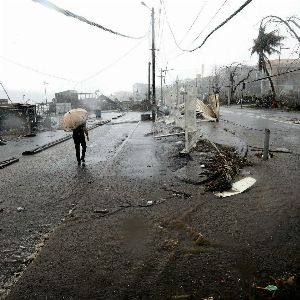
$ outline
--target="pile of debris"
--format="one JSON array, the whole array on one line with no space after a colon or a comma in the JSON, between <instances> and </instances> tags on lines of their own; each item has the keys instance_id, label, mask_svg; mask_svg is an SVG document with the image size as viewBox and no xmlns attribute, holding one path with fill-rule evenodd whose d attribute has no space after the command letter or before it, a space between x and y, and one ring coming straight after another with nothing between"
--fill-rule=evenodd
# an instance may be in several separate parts
<instances>
[{"instance_id":1,"label":"pile of debris","mask_svg":"<svg viewBox=\"0 0 300 300\"><path fill-rule=\"evenodd\" d=\"M245 158L241 158L238 154L234 148L227 147L222 145L217 145L212 142L208 140L200 140L195 147L194 151L204 152L208 152L213 154L212 158L206 163L205 168L206 169L205 173L208 178L205 182L206 190L209 191L215 191L222 192L228 190L232 187L232 182L235 177L239 172L239 170L245 166L251 164Z\"/></svg>"}]
</instances>

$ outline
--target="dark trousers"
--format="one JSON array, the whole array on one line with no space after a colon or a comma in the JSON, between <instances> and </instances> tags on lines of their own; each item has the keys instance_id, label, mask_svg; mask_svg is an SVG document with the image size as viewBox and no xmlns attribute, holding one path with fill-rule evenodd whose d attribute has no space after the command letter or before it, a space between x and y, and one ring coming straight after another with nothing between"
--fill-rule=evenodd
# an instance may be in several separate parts
<instances>
[{"instance_id":1,"label":"dark trousers","mask_svg":"<svg viewBox=\"0 0 300 300\"><path fill-rule=\"evenodd\" d=\"M76 154L77 161L80 162L81 158L85 158L86 147L86 143L85 138L80 138L82 139L74 139ZM82 148L82 155L80 159L80 156L80 144Z\"/></svg>"}]
</instances>

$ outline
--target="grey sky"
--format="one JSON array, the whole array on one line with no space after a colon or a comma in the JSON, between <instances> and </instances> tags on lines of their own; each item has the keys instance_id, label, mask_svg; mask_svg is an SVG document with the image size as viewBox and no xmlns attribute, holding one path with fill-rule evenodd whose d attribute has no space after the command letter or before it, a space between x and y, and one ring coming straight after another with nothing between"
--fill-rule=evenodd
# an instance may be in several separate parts
<instances>
[{"instance_id":1,"label":"grey sky","mask_svg":"<svg viewBox=\"0 0 300 300\"><path fill-rule=\"evenodd\" d=\"M16 101L21 101L23 93L35 100L43 100L43 81L47 82L49 98L57 91L76 88L81 91L93 91L97 89L107 94L120 90L130 90L135 82L147 82L147 63L150 59L150 35L143 40L132 40L114 35L58 13L30 0L0 0L1 25L0 38L0 80L9 90L17 90L18 94L14 95ZM235 61L256 64L256 56L250 57L250 50L253 40L256 36L260 20L265 16L273 14L283 17L300 14L300 0L254 0L240 13L212 36L202 48L192 53L183 53L176 47L167 25L164 8L159 14L160 0L146 0L148 7L155 6L156 22L157 68L167 67L174 70L168 73L167 82L172 82L178 74L179 78L191 77L201 72L201 65L205 64L205 75L209 75L214 65L225 65ZM199 45L207 34L241 5L246 0L227 0L222 9L209 25L204 28L225 0L164 0L167 17L177 40L183 48L193 48ZM102 25L128 35L140 36L150 30L150 11L136 0L52 0L55 4ZM289 58L295 42L287 38L288 50L283 50L282 57ZM64 80L41 74L14 64L12 61L45 73L68 79ZM203 9L190 31L185 35L201 9ZM192 42L203 29L206 28L201 36L193 43ZM67 80L80 81L90 78L78 84ZM0 90L0 98L4 95Z\"/></svg>"}]
</instances>

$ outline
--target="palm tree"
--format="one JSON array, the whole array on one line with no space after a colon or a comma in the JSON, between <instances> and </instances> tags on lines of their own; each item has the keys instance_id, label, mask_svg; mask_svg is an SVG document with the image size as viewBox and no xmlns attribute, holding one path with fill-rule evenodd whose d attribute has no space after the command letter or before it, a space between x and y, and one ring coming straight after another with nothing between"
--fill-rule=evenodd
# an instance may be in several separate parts
<instances>
[{"instance_id":1,"label":"palm tree","mask_svg":"<svg viewBox=\"0 0 300 300\"><path fill-rule=\"evenodd\" d=\"M254 44L252 48L251 54L257 53L258 57L258 67L259 71L263 71L268 78L272 91L273 96L275 99L276 94L274 85L267 66L268 65L271 69L272 67L267 55L271 56L270 55L274 53L280 53L276 48L280 46L282 41L284 37L277 34L275 30L268 33L266 31L266 26L261 24L259 30L258 37L254 40Z\"/></svg>"}]
</instances>

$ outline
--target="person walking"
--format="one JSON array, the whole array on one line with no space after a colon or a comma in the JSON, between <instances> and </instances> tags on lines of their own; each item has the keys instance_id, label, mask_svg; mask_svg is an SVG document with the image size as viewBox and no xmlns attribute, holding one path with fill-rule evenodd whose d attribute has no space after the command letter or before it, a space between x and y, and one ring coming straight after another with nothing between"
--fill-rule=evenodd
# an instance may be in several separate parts
<instances>
[{"instance_id":1,"label":"person walking","mask_svg":"<svg viewBox=\"0 0 300 300\"><path fill-rule=\"evenodd\" d=\"M87 138L87 141L89 141L89 139L88 132L86 127L86 123L82 125L81 125L74 129L73 130L73 138L75 146L77 162L78 162L78 165L81 165L81 162L85 163L85 159L86 147L85 134ZM80 144L82 148L82 154L80 158L80 155Z\"/></svg>"}]
</instances>

